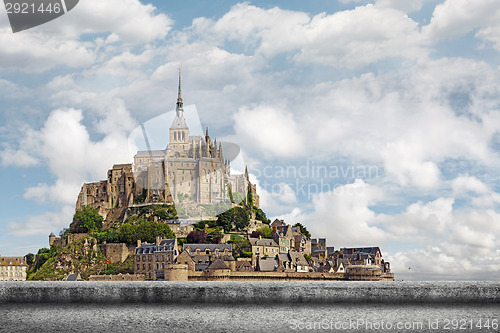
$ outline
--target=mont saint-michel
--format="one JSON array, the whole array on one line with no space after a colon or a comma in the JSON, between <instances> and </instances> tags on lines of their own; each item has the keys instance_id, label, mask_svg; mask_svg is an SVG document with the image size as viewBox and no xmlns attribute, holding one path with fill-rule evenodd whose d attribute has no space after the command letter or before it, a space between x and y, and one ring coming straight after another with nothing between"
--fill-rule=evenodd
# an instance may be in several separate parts
<instances>
[{"instance_id":1,"label":"mont saint-michel","mask_svg":"<svg viewBox=\"0 0 500 333\"><path fill-rule=\"evenodd\" d=\"M163 150L138 150L130 164L115 164L108 172L105 180L83 184L77 199L73 221L56 236L52 231L49 236L49 248L40 249L37 254L15 259L15 265L23 268L27 266L27 276L7 276L0 270L2 280L61 280L128 281L160 280L177 281L225 280L346 280L393 281L394 277L389 262L383 261L381 248L374 246L369 247L337 248L327 245L327 240L321 235L311 235L305 224L279 219L270 220L260 206L256 185L251 182L247 168L242 172L232 172L231 161L234 156L234 147L211 138L207 128L204 136L192 135L185 117L180 70L174 121L164 125L169 134L169 141ZM1 258L3 262L14 262L6 258Z\"/></svg>"}]
</instances>

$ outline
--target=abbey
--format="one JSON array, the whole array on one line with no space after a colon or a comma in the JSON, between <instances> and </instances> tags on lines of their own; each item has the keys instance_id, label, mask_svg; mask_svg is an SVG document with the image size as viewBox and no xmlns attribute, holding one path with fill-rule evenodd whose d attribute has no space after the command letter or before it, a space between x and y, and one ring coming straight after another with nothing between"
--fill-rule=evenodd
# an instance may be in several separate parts
<instances>
[{"instance_id":1,"label":"abbey","mask_svg":"<svg viewBox=\"0 0 500 333\"><path fill-rule=\"evenodd\" d=\"M195 136L191 135L184 115L183 102L181 90L181 78L179 69L179 83L175 117L169 129L169 142L165 150L154 150L138 151L132 164L118 164L108 171L108 179L100 182L84 184L79 194L76 208L81 209L85 204L99 209L101 215L107 215L108 211L114 208L126 207L139 203L165 202L178 204L187 203L206 205L226 202L230 203L230 190L232 194L240 193L239 198L252 197L254 207L259 207L259 198L256 192L256 186L250 183L247 169L244 174L231 175L229 160L224 159L222 144L210 138L207 127L205 136ZM251 196L246 195L250 192Z\"/></svg>"}]
</instances>

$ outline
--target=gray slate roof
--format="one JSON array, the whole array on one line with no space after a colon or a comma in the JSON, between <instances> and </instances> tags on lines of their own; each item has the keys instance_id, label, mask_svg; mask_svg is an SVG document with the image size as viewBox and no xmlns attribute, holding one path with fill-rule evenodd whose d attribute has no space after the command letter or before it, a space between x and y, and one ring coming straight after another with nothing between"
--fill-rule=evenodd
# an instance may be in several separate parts
<instances>
[{"instance_id":1,"label":"gray slate roof","mask_svg":"<svg viewBox=\"0 0 500 333\"><path fill-rule=\"evenodd\" d=\"M278 267L278 263L276 259L273 257L265 257L260 259L259 264L260 271L268 271L268 272L272 271L276 271Z\"/></svg>"},{"instance_id":2,"label":"gray slate roof","mask_svg":"<svg viewBox=\"0 0 500 333\"><path fill-rule=\"evenodd\" d=\"M362 247L360 248L344 248L344 250L348 250L353 252L351 253L364 253L371 254L375 255L377 252L377 250L380 251L379 247Z\"/></svg>"},{"instance_id":3,"label":"gray slate roof","mask_svg":"<svg viewBox=\"0 0 500 333\"><path fill-rule=\"evenodd\" d=\"M269 239L263 238L262 239L256 238L251 238L250 236L249 241L252 245L263 246L270 246L279 247L279 246L273 239Z\"/></svg>"},{"instance_id":4,"label":"gray slate roof","mask_svg":"<svg viewBox=\"0 0 500 333\"><path fill-rule=\"evenodd\" d=\"M207 271L218 270L229 270L229 267L220 259L215 259L206 269Z\"/></svg>"},{"instance_id":5,"label":"gray slate roof","mask_svg":"<svg viewBox=\"0 0 500 333\"><path fill-rule=\"evenodd\" d=\"M304 258L303 254L298 252L292 251L290 251L289 254L290 258L292 262L293 263L300 266L307 266L308 264L307 260Z\"/></svg>"},{"instance_id":6,"label":"gray slate roof","mask_svg":"<svg viewBox=\"0 0 500 333\"><path fill-rule=\"evenodd\" d=\"M181 114L177 113L171 126L170 129L184 129L188 128L184 117L182 112L179 113Z\"/></svg>"},{"instance_id":7,"label":"gray slate roof","mask_svg":"<svg viewBox=\"0 0 500 333\"><path fill-rule=\"evenodd\" d=\"M159 245L155 244L157 243L152 244L148 243L143 243L140 247L136 248L135 254L152 254L158 252L170 252L176 250L175 247L175 239L163 239Z\"/></svg>"},{"instance_id":8,"label":"gray slate roof","mask_svg":"<svg viewBox=\"0 0 500 333\"><path fill-rule=\"evenodd\" d=\"M66 280L67 281L77 281L79 277L79 274L69 274Z\"/></svg>"},{"instance_id":9,"label":"gray slate roof","mask_svg":"<svg viewBox=\"0 0 500 333\"><path fill-rule=\"evenodd\" d=\"M200 251L204 251L208 248L210 252L214 252L217 247L219 251L223 251L227 248L229 252L232 252L232 245L230 244L183 244L183 250L185 250L189 247L191 252L195 251L199 247Z\"/></svg>"}]
</instances>

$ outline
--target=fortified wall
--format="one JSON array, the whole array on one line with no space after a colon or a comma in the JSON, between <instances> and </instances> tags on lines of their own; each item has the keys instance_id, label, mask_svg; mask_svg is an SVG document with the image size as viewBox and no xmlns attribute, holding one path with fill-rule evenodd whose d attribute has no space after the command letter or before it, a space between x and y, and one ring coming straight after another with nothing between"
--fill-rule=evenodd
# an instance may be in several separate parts
<instances>
[{"instance_id":1,"label":"fortified wall","mask_svg":"<svg viewBox=\"0 0 500 333\"><path fill-rule=\"evenodd\" d=\"M356 281L394 281L394 273L382 273L379 268L378 272L369 265L366 269L356 268L355 272L337 273L307 272L250 272L232 271L229 269L225 269L209 271L196 271L188 270L188 266L183 264L176 264L172 265L168 265L165 271L165 279L171 281L264 281L312 281L316 280L331 281L343 281L347 280Z\"/></svg>"}]
</instances>

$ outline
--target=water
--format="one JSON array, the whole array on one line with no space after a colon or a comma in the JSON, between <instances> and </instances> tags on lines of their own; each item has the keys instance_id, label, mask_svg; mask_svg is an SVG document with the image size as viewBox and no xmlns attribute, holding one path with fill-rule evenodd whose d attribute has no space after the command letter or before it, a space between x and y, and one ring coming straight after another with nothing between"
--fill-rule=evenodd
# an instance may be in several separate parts
<instances>
[{"instance_id":1,"label":"water","mask_svg":"<svg viewBox=\"0 0 500 333\"><path fill-rule=\"evenodd\" d=\"M94 332L98 331L115 332L284 332L323 331L354 332L500 332L498 325L500 314L500 283L476 282L403 282L384 283L374 282L248 282L163 282L98 283L84 282L77 284L69 283L79 289L114 291L116 286L132 288L137 291L142 287L149 289L161 286L166 293L176 289L184 292L207 291L199 301L186 295L187 302L172 302L164 301L157 303L139 302L127 303L113 302L95 303L60 303L30 303L26 304L0 303L0 332ZM409 290L425 290L424 295L431 300L425 303L420 296L416 302L391 302L392 295L398 295ZM386 298L376 302L345 301L345 290L350 293L386 294ZM228 295L232 298L245 288L250 290L254 301L248 298L242 302L224 303L224 297L214 297L214 303L207 299L210 295ZM334 298L327 302L314 303L315 295L331 286L339 287L339 302ZM450 295L454 297L458 293L468 292L469 300L460 298L456 302L438 301L437 296L443 299ZM25 286L55 286L60 289L65 289L65 283L26 283ZM302 295L295 298L278 298L287 291ZM260 298L268 294L278 295L273 303L266 297ZM9 284L0 284L0 291L8 289ZM329 297L335 297L334 292L329 288ZM106 297L106 292L98 297Z\"/></svg>"}]
</instances>

